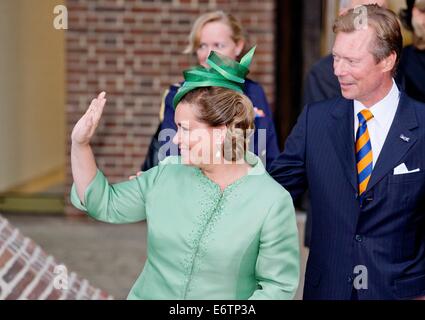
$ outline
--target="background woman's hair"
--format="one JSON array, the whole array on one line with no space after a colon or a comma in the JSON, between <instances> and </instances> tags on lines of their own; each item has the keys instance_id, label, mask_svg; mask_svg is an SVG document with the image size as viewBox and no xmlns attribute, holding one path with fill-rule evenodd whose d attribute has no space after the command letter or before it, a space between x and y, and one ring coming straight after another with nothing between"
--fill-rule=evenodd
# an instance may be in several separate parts
<instances>
[{"instance_id":1,"label":"background woman's hair","mask_svg":"<svg viewBox=\"0 0 425 320\"><path fill-rule=\"evenodd\" d=\"M227 127L227 133L225 138L223 148L224 158L228 161L234 162L243 159L249 147L249 140L255 128L254 119L255 115L253 105L249 98L243 94L229 89L218 87L208 87L204 88L199 88L191 91L182 98L181 102L187 103L195 106L198 120L207 124L212 127L216 127L224 125Z\"/></svg>"},{"instance_id":2,"label":"background woman's hair","mask_svg":"<svg viewBox=\"0 0 425 320\"><path fill-rule=\"evenodd\" d=\"M205 13L198 17L193 26L189 36L189 43L184 52L186 54L190 54L195 53L198 48L200 44L200 36L202 28L208 23L220 21L229 26L232 31L232 38L235 43L241 40L245 41L246 37L241 24L232 14L221 11L215 11L213 12Z\"/></svg>"},{"instance_id":3,"label":"background woman's hair","mask_svg":"<svg viewBox=\"0 0 425 320\"><path fill-rule=\"evenodd\" d=\"M399 15L401 21L404 27L408 30L413 31L412 20L412 11L415 4L415 0L406 0L406 2L407 8L403 9L400 10Z\"/></svg>"}]
</instances>

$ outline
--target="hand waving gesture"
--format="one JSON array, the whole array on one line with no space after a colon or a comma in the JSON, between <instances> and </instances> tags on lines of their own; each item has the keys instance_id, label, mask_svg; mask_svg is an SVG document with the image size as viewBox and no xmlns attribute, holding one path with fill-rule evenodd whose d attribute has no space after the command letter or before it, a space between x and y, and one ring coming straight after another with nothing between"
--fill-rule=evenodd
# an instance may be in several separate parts
<instances>
[{"instance_id":1,"label":"hand waving gesture","mask_svg":"<svg viewBox=\"0 0 425 320\"><path fill-rule=\"evenodd\" d=\"M93 99L88 109L84 115L80 119L76 124L73 130L71 135L72 143L80 145L88 145L97 127L103 111L106 101L105 97L107 93L103 92L98 95L98 98Z\"/></svg>"}]
</instances>

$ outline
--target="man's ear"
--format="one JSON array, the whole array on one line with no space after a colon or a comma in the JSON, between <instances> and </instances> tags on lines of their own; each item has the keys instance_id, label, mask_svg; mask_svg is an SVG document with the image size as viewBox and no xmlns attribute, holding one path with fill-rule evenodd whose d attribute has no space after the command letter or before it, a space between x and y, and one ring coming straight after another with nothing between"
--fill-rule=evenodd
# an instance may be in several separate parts
<instances>
[{"instance_id":1,"label":"man's ear","mask_svg":"<svg viewBox=\"0 0 425 320\"><path fill-rule=\"evenodd\" d=\"M383 70L381 71L385 72L389 72L393 70L397 59L397 55L396 52L392 52L388 57L384 58L381 62Z\"/></svg>"}]
</instances>

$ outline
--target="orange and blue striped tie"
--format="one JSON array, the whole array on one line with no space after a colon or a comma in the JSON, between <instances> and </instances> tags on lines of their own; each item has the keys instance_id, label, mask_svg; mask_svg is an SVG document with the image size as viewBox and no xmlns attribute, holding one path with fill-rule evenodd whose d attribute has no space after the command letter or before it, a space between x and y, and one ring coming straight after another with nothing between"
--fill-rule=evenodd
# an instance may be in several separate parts
<instances>
[{"instance_id":1,"label":"orange and blue striped tie","mask_svg":"<svg viewBox=\"0 0 425 320\"><path fill-rule=\"evenodd\" d=\"M357 132L356 141L356 148L357 170L358 175L359 193L361 199L366 190L372 174L373 168L373 158L372 147L370 139L369 132L367 126L367 122L374 117L372 113L366 109L357 114L359 121L359 127Z\"/></svg>"}]
</instances>

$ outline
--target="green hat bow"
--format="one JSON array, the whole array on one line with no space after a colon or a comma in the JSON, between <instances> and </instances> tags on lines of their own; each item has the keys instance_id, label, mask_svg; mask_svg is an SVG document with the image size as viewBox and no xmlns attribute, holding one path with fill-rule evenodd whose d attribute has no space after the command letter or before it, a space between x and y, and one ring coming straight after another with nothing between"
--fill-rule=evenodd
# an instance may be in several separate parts
<instances>
[{"instance_id":1,"label":"green hat bow","mask_svg":"<svg viewBox=\"0 0 425 320\"><path fill-rule=\"evenodd\" d=\"M245 78L249 72L249 68L251 64L256 47L255 46L238 62L216 52L212 51L207 59L207 63L211 68L208 69L201 66L194 67L183 72L185 82L175 95L173 102L174 109L184 96L189 92L197 88L214 86L227 88L242 93L245 83Z\"/></svg>"}]
</instances>

